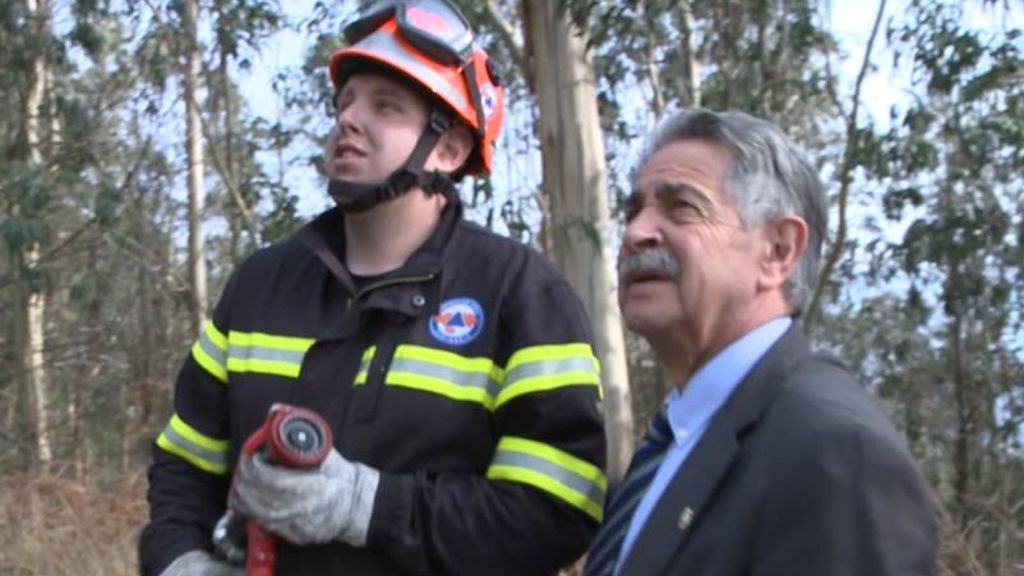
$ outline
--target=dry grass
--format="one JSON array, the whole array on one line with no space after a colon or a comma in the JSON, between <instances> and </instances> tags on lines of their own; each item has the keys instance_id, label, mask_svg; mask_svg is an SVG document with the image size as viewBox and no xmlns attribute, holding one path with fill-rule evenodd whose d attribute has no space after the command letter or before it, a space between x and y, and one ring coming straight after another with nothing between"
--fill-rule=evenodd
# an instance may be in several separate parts
<instances>
[{"instance_id":1,"label":"dry grass","mask_svg":"<svg viewBox=\"0 0 1024 576\"><path fill-rule=\"evenodd\" d=\"M987 576L987 572L978 559L974 550L966 538L958 529L943 505L936 499L936 506L938 517L940 545L939 554L939 576Z\"/></svg>"},{"instance_id":2,"label":"dry grass","mask_svg":"<svg viewBox=\"0 0 1024 576\"><path fill-rule=\"evenodd\" d=\"M126 481L114 489L102 490L69 480L19 474L0 477L0 576L133 576L137 574L136 545L138 532L146 518L145 479L141 474ZM981 566L968 542L958 534L948 516L940 506L939 517L942 541L939 572L943 576L985 576L986 572ZM562 576L580 574L582 561L562 571Z\"/></svg>"},{"instance_id":3,"label":"dry grass","mask_svg":"<svg viewBox=\"0 0 1024 576\"><path fill-rule=\"evenodd\" d=\"M144 498L144 479L140 477L125 482L113 490L101 490L68 480L24 475L0 476L0 553L0 574L7 576L126 576L137 574L136 545L138 531L147 516Z\"/></svg>"}]
</instances>

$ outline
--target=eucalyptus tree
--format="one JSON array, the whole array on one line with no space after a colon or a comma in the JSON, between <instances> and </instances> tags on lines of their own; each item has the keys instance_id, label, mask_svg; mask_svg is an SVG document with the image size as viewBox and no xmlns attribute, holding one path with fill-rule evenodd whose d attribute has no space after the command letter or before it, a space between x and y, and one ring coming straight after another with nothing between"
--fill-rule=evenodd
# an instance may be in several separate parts
<instances>
[{"instance_id":1,"label":"eucalyptus tree","mask_svg":"<svg viewBox=\"0 0 1024 576\"><path fill-rule=\"evenodd\" d=\"M609 202L604 148L597 107L595 81L585 32L575 27L565 8L543 0L524 0L526 50L524 54L539 112L537 127L543 166L542 190L549 210L545 222L550 244L548 251L580 296L591 319L601 366L606 428L608 432L608 476L618 480L625 472L633 451L633 423L622 321L615 298L614 255L610 247L611 238Z\"/></svg>"},{"instance_id":2,"label":"eucalyptus tree","mask_svg":"<svg viewBox=\"0 0 1024 576\"><path fill-rule=\"evenodd\" d=\"M212 36L205 65L208 91L203 128L209 157L217 178L210 195L217 205L217 211L226 221L228 233L214 259L224 262L226 269L269 240L265 234L268 224L272 227L284 225L293 227L297 225L291 191L282 178L273 178L268 175L268 167L260 160L261 152L271 152L289 144L289 140L279 141L280 130L251 115L237 85L241 76L252 72L252 59L264 52L267 39L285 27L286 21L279 4L272 0L214 0L208 9ZM268 223L261 203L267 200L271 214L276 214L276 224ZM282 232L271 230L271 236Z\"/></svg>"},{"instance_id":3,"label":"eucalyptus tree","mask_svg":"<svg viewBox=\"0 0 1024 576\"><path fill-rule=\"evenodd\" d=\"M886 217L906 230L895 242L876 244L874 257L884 262L876 268L905 286L902 307L921 320L916 329L927 336L929 351L943 371L922 372L920 364L909 358L890 386L940 396L949 410L947 419L930 423L939 438L932 449L940 452L936 488L948 499L953 517L993 574L1009 574L1021 560L1024 499L1020 491L1022 414L1024 410L1024 356L1021 342L1024 337L1022 277L1024 193L1024 58L1020 29L1001 26L990 29L968 26L968 17L985 8L914 0L903 21L890 26L889 34L896 59L907 59L916 91L909 104L892 107L892 128L875 141L872 170L883 191L879 199ZM890 329L889 323L876 326L876 330Z\"/></svg>"},{"instance_id":4,"label":"eucalyptus tree","mask_svg":"<svg viewBox=\"0 0 1024 576\"><path fill-rule=\"evenodd\" d=\"M47 408L51 394L45 356L46 285L40 263L50 237L46 214L52 198L47 187L57 166L50 152L52 92L48 92L48 81L52 80L51 11L47 1L27 0L22 3L8 5L1 15L6 28L2 42L6 86L4 99L8 110L18 111L3 120L4 159L0 168L4 177L5 198L2 229L8 269L5 290L11 315L9 374L13 375L13 383L6 384L8 401L4 427L26 431L32 422L31 434L14 434L23 441L31 439L34 447L24 460L46 470L53 459Z\"/></svg>"}]
</instances>

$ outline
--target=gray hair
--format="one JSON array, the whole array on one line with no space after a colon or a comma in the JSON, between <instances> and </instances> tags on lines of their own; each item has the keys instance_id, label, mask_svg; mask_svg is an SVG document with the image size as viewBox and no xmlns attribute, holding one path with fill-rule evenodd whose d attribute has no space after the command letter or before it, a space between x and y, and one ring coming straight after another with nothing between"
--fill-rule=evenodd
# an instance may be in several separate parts
<instances>
[{"instance_id":1,"label":"gray hair","mask_svg":"<svg viewBox=\"0 0 1024 576\"><path fill-rule=\"evenodd\" d=\"M757 226L782 215L795 214L808 224L808 246L785 286L787 300L794 316L798 316L809 302L817 282L823 239L826 232L828 216L823 185L817 172L800 149L773 123L736 111L718 113L703 109L682 110L661 122L649 139L636 166L641 167L663 147L680 140L701 140L719 144L730 150L733 160L726 173L725 192L736 204L744 226Z\"/></svg>"}]
</instances>

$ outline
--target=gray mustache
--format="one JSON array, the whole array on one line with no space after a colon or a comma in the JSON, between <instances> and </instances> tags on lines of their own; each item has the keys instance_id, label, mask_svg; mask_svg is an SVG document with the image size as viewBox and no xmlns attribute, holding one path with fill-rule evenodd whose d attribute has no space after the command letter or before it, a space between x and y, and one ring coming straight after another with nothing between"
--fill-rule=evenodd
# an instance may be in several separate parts
<instances>
[{"instance_id":1,"label":"gray mustache","mask_svg":"<svg viewBox=\"0 0 1024 576\"><path fill-rule=\"evenodd\" d=\"M620 281L628 278L637 271L650 271L663 272L675 279L681 275L681 267L678 261L668 250L661 248L656 248L637 253L629 254L622 262L619 267L619 275Z\"/></svg>"}]
</instances>

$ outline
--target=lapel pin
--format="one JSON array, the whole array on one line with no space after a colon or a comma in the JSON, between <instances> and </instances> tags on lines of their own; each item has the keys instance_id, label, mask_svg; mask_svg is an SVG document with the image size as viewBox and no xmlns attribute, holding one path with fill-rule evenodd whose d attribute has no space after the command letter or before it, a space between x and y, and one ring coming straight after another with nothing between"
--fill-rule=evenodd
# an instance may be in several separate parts
<instances>
[{"instance_id":1,"label":"lapel pin","mask_svg":"<svg viewBox=\"0 0 1024 576\"><path fill-rule=\"evenodd\" d=\"M684 531L688 529L692 522L694 517L694 511L689 507L684 508L679 517L677 522L677 526L679 530Z\"/></svg>"}]
</instances>

